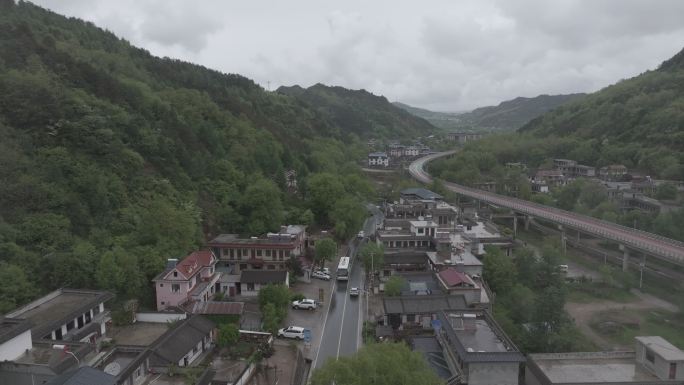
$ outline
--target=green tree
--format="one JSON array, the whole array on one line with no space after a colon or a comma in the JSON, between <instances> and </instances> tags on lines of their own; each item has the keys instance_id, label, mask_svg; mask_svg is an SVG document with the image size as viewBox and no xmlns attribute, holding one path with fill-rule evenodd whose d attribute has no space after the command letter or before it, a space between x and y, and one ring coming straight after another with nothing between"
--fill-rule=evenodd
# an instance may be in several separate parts
<instances>
[{"instance_id":1,"label":"green tree","mask_svg":"<svg viewBox=\"0 0 684 385\"><path fill-rule=\"evenodd\" d=\"M359 253L365 269L368 274L372 271L377 271L381 269L384 263L384 247L373 242L370 242L363 245Z\"/></svg>"},{"instance_id":2,"label":"green tree","mask_svg":"<svg viewBox=\"0 0 684 385\"><path fill-rule=\"evenodd\" d=\"M290 302L291 295L288 287L282 284L272 285L274 284L269 284L259 290L258 298L260 307L263 313L265 308L270 304L274 305L275 314L275 318L278 324L285 318Z\"/></svg>"},{"instance_id":3,"label":"green tree","mask_svg":"<svg viewBox=\"0 0 684 385\"><path fill-rule=\"evenodd\" d=\"M384 294L387 296L399 296L406 283L405 279L403 277L396 275L392 275L384 285Z\"/></svg>"},{"instance_id":4,"label":"green tree","mask_svg":"<svg viewBox=\"0 0 684 385\"><path fill-rule=\"evenodd\" d=\"M217 345L222 348L225 348L234 345L239 339L240 334L238 326L234 324L230 323L221 324L218 329L218 334Z\"/></svg>"},{"instance_id":5,"label":"green tree","mask_svg":"<svg viewBox=\"0 0 684 385\"><path fill-rule=\"evenodd\" d=\"M656 199L663 200L673 200L677 198L677 190L675 185L671 183L664 183L658 187L655 195Z\"/></svg>"},{"instance_id":6,"label":"green tree","mask_svg":"<svg viewBox=\"0 0 684 385\"><path fill-rule=\"evenodd\" d=\"M345 240L355 235L361 228L366 217L367 212L358 199L350 197L346 197L337 201L334 205L333 210L330 214L330 218L334 225L334 229L336 237L341 240Z\"/></svg>"},{"instance_id":7,"label":"green tree","mask_svg":"<svg viewBox=\"0 0 684 385\"><path fill-rule=\"evenodd\" d=\"M334 259L336 255L337 251L337 245L332 238L325 238L316 242L315 249L315 260L317 264L324 266L326 261L330 261Z\"/></svg>"},{"instance_id":8,"label":"green tree","mask_svg":"<svg viewBox=\"0 0 684 385\"><path fill-rule=\"evenodd\" d=\"M306 187L308 195L309 206L319 223L329 223L329 215L332 210L335 203L344 196L345 190L339 178L332 174L328 173L312 174L307 180Z\"/></svg>"},{"instance_id":9,"label":"green tree","mask_svg":"<svg viewBox=\"0 0 684 385\"><path fill-rule=\"evenodd\" d=\"M501 294L510 291L516 279L516 269L511 258L507 257L498 247L486 247L486 253L484 259L483 274L484 278L494 293Z\"/></svg>"},{"instance_id":10,"label":"green tree","mask_svg":"<svg viewBox=\"0 0 684 385\"><path fill-rule=\"evenodd\" d=\"M261 310L263 318L263 330L275 334L279 327L281 320L279 313L274 303L266 303Z\"/></svg>"},{"instance_id":11,"label":"green tree","mask_svg":"<svg viewBox=\"0 0 684 385\"><path fill-rule=\"evenodd\" d=\"M404 344L396 343L389 343L385 344L372 344L364 346L359 352L352 356L346 357L341 357L337 360L328 360L324 366L314 372L312 378L312 385L329 385L333 383L349 385L437 385L442 383L420 353L412 351Z\"/></svg>"},{"instance_id":12,"label":"green tree","mask_svg":"<svg viewBox=\"0 0 684 385\"><path fill-rule=\"evenodd\" d=\"M3 262L0 262L0 313L5 313L32 299L37 292L34 286L29 280L26 274L21 267Z\"/></svg>"},{"instance_id":13,"label":"green tree","mask_svg":"<svg viewBox=\"0 0 684 385\"><path fill-rule=\"evenodd\" d=\"M259 179L248 186L244 193L241 205L241 210L246 221L245 229L251 234L262 234L271 231L277 230L282 223L284 218L283 208L280 196L281 194L277 186L274 182L264 179Z\"/></svg>"}]
</instances>

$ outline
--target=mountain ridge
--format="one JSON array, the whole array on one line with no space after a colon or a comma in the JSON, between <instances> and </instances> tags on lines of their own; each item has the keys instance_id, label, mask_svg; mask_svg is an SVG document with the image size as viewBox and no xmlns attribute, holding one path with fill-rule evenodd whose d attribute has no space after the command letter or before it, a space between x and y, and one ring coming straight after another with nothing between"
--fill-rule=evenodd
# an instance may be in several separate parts
<instances>
[{"instance_id":1,"label":"mountain ridge","mask_svg":"<svg viewBox=\"0 0 684 385\"><path fill-rule=\"evenodd\" d=\"M495 106L480 107L468 112L457 113L437 112L411 106L398 102L394 102L398 107L403 108L409 112L426 119L434 125L443 129L473 131L488 131L515 130L544 113L570 101L580 98L586 95L582 93L555 95L542 94L535 97L519 97L502 102Z\"/></svg>"}]
</instances>

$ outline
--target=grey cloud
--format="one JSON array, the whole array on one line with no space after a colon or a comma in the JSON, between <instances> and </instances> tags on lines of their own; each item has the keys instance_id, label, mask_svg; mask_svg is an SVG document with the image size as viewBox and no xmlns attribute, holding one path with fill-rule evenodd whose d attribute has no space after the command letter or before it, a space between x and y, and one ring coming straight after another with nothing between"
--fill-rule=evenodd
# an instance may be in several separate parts
<instances>
[{"instance_id":1,"label":"grey cloud","mask_svg":"<svg viewBox=\"0 0 684 385\"><path fill-rule=\"evenodd\" d=\"M434 0L427 6L419 1L351 0L343 2L255 0L230 2L211 0L193 3L177 0L123 0L116 2L105 0L37 0L58 12L90 20L159 55L175 57L208 66L224 72L239 73L273 89L279 85L299 84L306 87L319 82L353 88L360 88L417 106L441 110L462 110L493 104L519 96L534 96L543 93L591 92L654 67L683 48L684 37L684 0L645 1L637 0L462 0Z\"/></svg>"}]
</instances>

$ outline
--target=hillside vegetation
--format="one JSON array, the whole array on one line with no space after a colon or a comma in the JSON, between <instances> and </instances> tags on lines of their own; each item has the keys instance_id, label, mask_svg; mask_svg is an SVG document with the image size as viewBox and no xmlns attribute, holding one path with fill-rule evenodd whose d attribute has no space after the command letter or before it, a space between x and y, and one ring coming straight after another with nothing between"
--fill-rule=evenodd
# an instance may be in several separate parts
<instances>
[{"instance_id":1,"label":"hillside vegetation","mask_svg":"<svg viewBox=\"0 0 684 385\"><path fill-rule=\"evenodd\" d=\"M541 95L531 98L521 97L502 102L496 106L481 107L469 112L461 113L453 113L435 112L409 106L398 102L394 104L417 116L424 118L437 127L447 130L457 130L479 132L505 131L516 130L532 120L555 108L568 102L582 98L585 94L578 93L565 95Z\"/></svg>"},{"instance_id":2,"label":"hillside vegetation","mask_svg":"<svg viewBox=\"0 0 684 385\"><path fill-rule=\"evenodd\" d=\"M140 298L149 303L152 296L150 280L163 268L165 259L179 257L201 245L206 237L225 232L256 236L289 222L334 229L339 239L352 235L366 216L362 201L373 192L354 161L365 155L355 126L333 119L290 96L266 92L250 79L171 59L156 57L84 21L60 16L26 2L0 1L0 313L58 286L114 290L121 298ZM410 132L412 120L383 111L375 114L370 107L366 135L393 135L394 126ZM284 170L296 169L299 185L298 193L286 192ZM383 117L382 123L373 121L375 115Z\"/></svg>"},{"instance_id":3,"label":"hillside vegetation","mask_svg":"<svg viewBox=\"0 0 684 385\"><path fill-rule=\"evenodd\" d=\"M382 96L377 96L364 90L350 90L340 87L334 87L317 84L305 89L297 85L290 87L279 87L276 92L294 97L305 106L314 110L322 116L332 125L346 128L346 133L352 133L364 138L413 139L430 135L436 128L422 118L414 116L389 102Z\"/></svg>"},{"instance_id":4,"label":"hillside vegetation","mask_svg":"<svg viewBox=\"0 0 684 385\"><path fill-rule=\"evenodd\" d=\"M684 180L684 58L684 50L664 63L657 69L623 81L580 99L564 105L534 120L515 133L493 135L468 145L451 159L435 161L430 170L440 178L473 186L480 182L496 181L500 193L516 195L522 198L583 213L684 241L684 210L679 209L654 216L637 211L623 213L616 203L609 201L606 189L597 184L579 180L547 195L532 193L525 175L518 170L504 167L507 162L522 162L529 168L551 168L553 158L573 159L582 164L600 167L612 164L623 164L631 170L662 179ZM660 190L655 195L672 195Z\"/></svg>"}]
</instances>

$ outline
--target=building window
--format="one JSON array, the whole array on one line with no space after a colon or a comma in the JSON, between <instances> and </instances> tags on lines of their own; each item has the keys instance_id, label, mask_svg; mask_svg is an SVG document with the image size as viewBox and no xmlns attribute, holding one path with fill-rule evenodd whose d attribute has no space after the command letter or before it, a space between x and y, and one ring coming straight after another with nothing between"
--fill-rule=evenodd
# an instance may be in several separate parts
<instances>
[{"instance_id":1,"label":"building window","mask_svg":"<svg viewBox=\"0 0 684 385\"><path fill-rule=\"evenodd\" d=\"M265 256L267 257L271 257L271 250L269 249L270 250L265 250Z\"/></svg>"},{"instance_id":2,"label":"building window","mask_svg":"<svg viewBox=\"0 0 684 385\"><path fill-rule=\"evenodd\" d=\"M174 277L178 277L178 272L176 271L174 271L173 274Z\"/></svg>"},{"instance_id":3,"label":"building window","mask_svg":"<svg viewBox=\"0 0 684 385\"><path fill-rule=\"evenodd\" d=\"M180 292L180 284L172 284L172 285L171 289L172 293L176 293Z\"/></svg>"},{"instance_id":4,"label":"building window","mask_svg":"<svg viewBox=\"0 0 684 385\"><path fill-rule=\"evenodd\" d=\"M246 257L250 256L249 255L249 250L247 249L242 249L242 255Z\"/></svg>"},{"instance_id":5,"label":"building window","mask_svg":"<svg viewBox=\"0 0 684 385\"><path fill-rule=\"evenodd\" d=\"M74 329L75 325L75 323L73 320L69 322L66 325L66 330L69 331L73 329Z\"/></svg>"},{"instance_id":6,"label":"building window","mask_svg":"<svg viewBox=\"0 0 684 385\"><path fill-rule=\"evenodd\" d=\"M255 284L253 283L247 283L247 290L250 291L254 291L255 289Z\"/></svg>"},{"instance_id":7,"label":"building window","mask_svg":"<svg viewBox=\"0 0 684 385\"><path fill-rule=\"evenodd\" d=\"M164 287L164 285L165 284L161 283L160 282L159 287Z\"/></svg>"},{"instance_id":8,"label":"building window","mask_svg":"<svg viewBox=\"0 0 684 385\"><path fill-rule=\"evenodd\" d=\"M261 257L262 257L262 249L257 249L256 252L256 256Z\"/></svg>"},{"instance_id":9,"label":"building window","mask_svg":"<svg viewBox=\"0 0 684 385\"><path fill-rule=\"evenodd\" d=\"M161 301L161 305L165 305L165 301Z\"/></svg>"}]
</instances>

